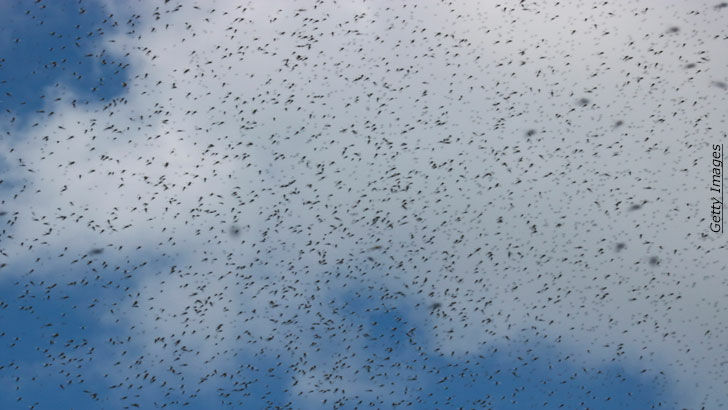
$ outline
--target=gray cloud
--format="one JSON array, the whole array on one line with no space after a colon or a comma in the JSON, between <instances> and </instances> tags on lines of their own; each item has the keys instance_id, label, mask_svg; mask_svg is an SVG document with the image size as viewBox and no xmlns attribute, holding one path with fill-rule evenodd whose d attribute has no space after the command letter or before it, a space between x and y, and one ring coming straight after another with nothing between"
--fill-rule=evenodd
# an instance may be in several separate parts
<instances>
[{"instance_id":1,"label":"gray cloud","mask_svg":"<svg viewBox=\"0 0 728 410\"><path fill-rule=\"evenodd\" d=\"M374 1L298 5L291 2L184 6L140 4L141 24L104 45L113 52L130 56L133 72L127 94L112 102L73 107L68 93L53 108L57 115L35 127L19 130L23 138L1 142L6 162L14 165L2 175L16 194L4 204L13 215L12 235L1 246L16 270L38 258L49 265L60 252L65 264L99 246L111 265L132 263L140 251L165 254L159 273L147 270L119 317L141 330L136 343L159 357L175 357L152 339L185 331L191 372L205 373L209 357L223 358L238 346L241 333L261 344L242 347L286 350L290 341L279 322L295 318L300 340L313 341L309 325L332 311L317 300L352 283L377 283L424 306L440 302L442 315L423 313L432 350L459 356L533 328L577 353L586 365L611 359L620 344L624 363L651 370L667 368L684 397L684 406L717 406L725 386L722 314L725 296L723 242L706 234L709 147L723 138L725 91L711 82L725 80L724 29L712 3L618 3L536 2L498 5L483 2L406 4ZM231 225L240 227L239 236L228 234Z\"/></svg>"}]
</instances>

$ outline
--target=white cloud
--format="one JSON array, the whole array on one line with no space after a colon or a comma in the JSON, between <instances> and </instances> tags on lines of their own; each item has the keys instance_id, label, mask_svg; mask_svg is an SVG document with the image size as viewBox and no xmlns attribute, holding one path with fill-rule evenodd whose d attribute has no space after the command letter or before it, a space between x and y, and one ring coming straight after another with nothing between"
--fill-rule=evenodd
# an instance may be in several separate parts
<instances>
[{"instance_id":1,"label":"white cloud","mask_svg":"<svg viewBox=\"0 0 728 410\"><path fill-rule=\"evenodd\" d=\"M22 139L1 142L11 169L2 176L18 195L5 203L12 215L12 237L0 245L11 261L7 268L18 271L38 258L47 267L74 261L94 247L104 247L108 265L134 265L141 251L161 254L137 275L139 287L117 314L139 330L135 341L158 357L176 357L153 339L181 337L192 372L206 373L210 357L224 364L230 351L283 351L294 336L307 343L314 337L309 324L332 313L320 297L354 281L377 284L406 294L418 303L440 302L443 309L431 326L432 349L459 356L532 328L580 353L586 365L614 358L616 345L623 344L625 361L657 373L667 366L685 395L683 406L719 404L725 358L720 315L725 286L719 240L703 239L707 145L720 140L722 90L709 87L725 63L715 36L724 33L713 14L690 14L687 5L656 6L646 12L625 3L595 7L567 3L496 7L483 3L396 5L373 2L310 5L300 12L289 2L220 3L191 6L135 4L141 17L133 32L124 30L103 46L131 60L128 94L105 105L73 106L70 92L52 108L56 115L22 131ZM299 391L311 390L324 375L322 369L306 378ZM698 61L704 69L694 74L683 69L685 61ZM281 321L294 320L292 335L286 338ZM679 36L664 34L671 25L684 27ZM629 212L630 205L647 201L641 210ZM625 251L614 253L616 242L627 243ZM240 237L228 234L233 225L241 228ZM661 258L658 266L647 264L653 254ZM689 6L708 11L709 4Z\"/></svg>"}]
</instances>

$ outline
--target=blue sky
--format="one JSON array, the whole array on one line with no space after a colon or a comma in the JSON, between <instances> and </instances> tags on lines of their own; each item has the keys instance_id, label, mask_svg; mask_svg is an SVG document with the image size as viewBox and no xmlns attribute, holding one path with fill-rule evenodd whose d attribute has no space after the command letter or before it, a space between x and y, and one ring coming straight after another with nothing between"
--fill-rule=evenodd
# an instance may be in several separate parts
<instances>
[{"instance_id":1,"label":"blue sky","mask_svg":"<svg viewBox=\"0 0 728 410\"><path fill-rule=\"evenodd\" d=\"M654 115L684 109L678 99L703 101L692 110L708 110L723 98L714 84L725 59L702 59L701 72L690 74L668 67L689 58L680 41L699 43L710 53L719 50L717 17L699 17L676 5L646 14L649 23L637 25L626 1L594 17L598 30L581 21L578 10L533 5L539 12L482 9L476 4L413 8L361 2L332 5L326 17L313 3L306 7L220 4L67 1L11 1L0 4L0 101L2 132L0 178L0 408L353 408L575 408L608 409L691 408L701 404L723 405L724 282L718 274L725 265L720 244L674 233L695 231L695 207L679 208L693 197L695 173L678 172L702 152L678 139L694 124L684 111L658 123ZM612 47L640 56L640 66L587 51ZM609 77L646 69L657 89ZM690 39L671 40L663 32L670 24L696 28ZM497 22L502 11L529 28L508 42L512 29ZM631 48L630 39L670 51L668 58ZM577 39L549 22L561 15L583 35ZM704 146L722 118L717 114L705 117ZM658 208L637 216L626 207L642 200ZM571 104L584 94L596 103L580 111ZM668 233L660 221L665 215L680 220ZM623 135L613 127L615 117L628 123ZM659 166L676 171L667 177L648 170ZM591 174L587 190L572 182ZM630 27L613 39L603 37L621 27ZM668 85L680 83L689 90L682 95ZM612 250L617 242L629 243L622 253ZM479 17L454 25L463 15Z\"/></svg>"},{"instance_id":2,"label":"blue sky","mask_svg":"<svg viewBox=\"0 0 728 410\"><path fill-rule=\"evenodd\" d=\"M362 399L365 406L386 407L400 400L417 408L635 408L670 407L669 381L664 377L651 379L640 374L638 370L613 363L586 369L556 345L534 334L529 340L507 341L483 347L478 353L455 359L439 354L422 354L424 331L407 332L423 325L408 315L416 308L395 300L382 305L378 301L383 294L373 289L341 294L334 302L340 308L340 320L350 328L362 326L371 337L360 354L373 360L371 373L377 382L395 385L380 390L377 396ZM99 323L100 311L108 307L108 301L119 299L119 291L104 289L98 280L80 288L74 286L48 301L45 283L4 286L2 294L4 339L2 408L24 408L37 403L38 408L59 408L92 409L100 406L118 408L136 403L149 408L154 403L188 404L192 408L207 408L228 405L235 407L261 408L270 405L316 406L291 395L288 389L291 379L287 358L265 357L241 357L238 364L245 375L235 380L246 384L245 390L236 393L234 383L216 380L191 399L180 393L161 398L165 391L160 385L169 375L157 374L159 381L140 392L125 387L139 383L133 380L117 388L99 362L114 361L125 351L136 357L140 352L125 341L127 334L114 325ZM413 366L408 369L393 365L391 357ZM354 408L359 400L351 399L343 402L345 408ZM323 342L323 349L336 352L337 347ZM397 393L405 387L412 393L398 398ZM188 381L193 389L197 380ZM144 366L133 369L139 373ZM98 308L86 308L96 303Z\"/></svg>"},{"instance_id":3,"label":"blue sky","mask_svg":"<svg viewBox=\"0 0 728 410\"><path fill-rule=\"evenodd\" d=\"M2 48L2 75L3 111L10 110L13 116L17 116L17 121L26 121L33 117L32 112L45 109L46 89L58 87L71 89L83 97L82 102L113 98L123 92L123 83L126 79L125 67L129 64L120 56L105 55L97 49L106 33L113 33L117 28L113 27L107 13L100 4L93 2L75 2L70 0L37 5L30 2L6 2L3 7Z\"/></svg>"}]
</instances>

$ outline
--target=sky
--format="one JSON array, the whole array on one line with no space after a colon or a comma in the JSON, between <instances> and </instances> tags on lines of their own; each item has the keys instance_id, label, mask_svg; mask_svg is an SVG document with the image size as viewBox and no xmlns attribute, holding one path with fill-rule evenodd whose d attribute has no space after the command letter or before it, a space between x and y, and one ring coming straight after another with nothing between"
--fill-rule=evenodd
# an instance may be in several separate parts
<instances>
[{"instance_id":1,"label":"sky","mask_svg":"<svg viewBox=\"0 0 728 410\"><path fill-rule=\"evenodd\" d=\"M728 405L726 236L710 231L714 145L726 141L728 5L714 1L579 2L575 1L212 1L0 1L0 409L196 408L463 408L718 409Z\"/></svg>"}]
</instances>

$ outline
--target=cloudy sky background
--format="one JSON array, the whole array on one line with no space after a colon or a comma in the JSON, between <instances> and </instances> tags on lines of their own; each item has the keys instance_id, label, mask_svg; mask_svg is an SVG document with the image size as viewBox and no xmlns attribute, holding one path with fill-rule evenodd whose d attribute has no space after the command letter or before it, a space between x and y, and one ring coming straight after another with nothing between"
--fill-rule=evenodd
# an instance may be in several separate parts
<instances>
[{"instance_id":1,"label":"cloudy sky background","mask_svg":"<svg viewBox=\"0 0 728 410\"><path fill-rule=\"evenodd\" d=\"M603 408L716 408L726 403L726 238L708 232L711 144L724 142L726 93L725 12L711 2L502 2L218 2L64 2L3 2L0 174L0 259L0 373L4 408L48 407L58 402L76 408L118 407L150 403L193 406L290 404L298 408L340 405L409 403L424 408L455 406L509 408L540 405Z\"/></svg>"}]
</instances>

